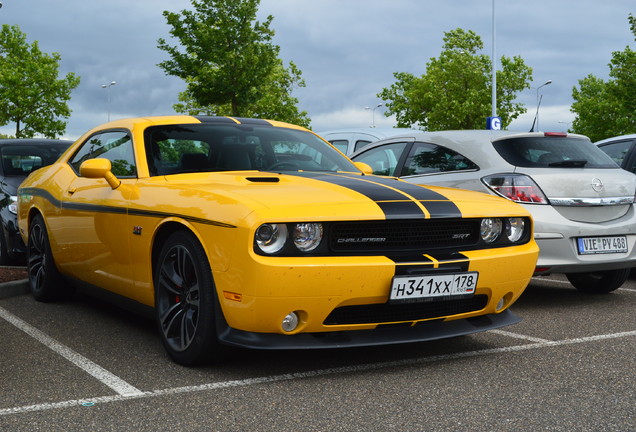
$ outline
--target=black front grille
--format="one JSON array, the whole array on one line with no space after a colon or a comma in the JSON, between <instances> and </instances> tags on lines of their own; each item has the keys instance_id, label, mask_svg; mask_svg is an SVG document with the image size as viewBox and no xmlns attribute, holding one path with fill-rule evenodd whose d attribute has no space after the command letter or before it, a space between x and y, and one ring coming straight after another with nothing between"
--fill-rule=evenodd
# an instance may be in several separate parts
<instances>
[{"instance_id":1,"label":"black front grille","mask_svg":"<svg viewBox=\"0 0 636 432\"><path fill-rule=\"evenodd\" d=\"M440 249L449 248L463 248L477 244L479 239L480 219L439 219L435 220L401 221L376 221L342 222L334 223L331 228L330 243L330 249L334 252L385 252L398 251L402 252Z\"/></svg>"},{"instance_id":2,"label":"black front grille","mask_svg":"<svg viewBox=\"0 0 636 432\"><path fill-rule=\"evenodd\" d=\"M488 301L488 295L475 295L468 298L456 299L411 303L391 303L345 306L334 309L324 321L324 325L332 325L380 323L421 320L448 316L481 310L485 307Z\"/></svg>"}]
</instances>

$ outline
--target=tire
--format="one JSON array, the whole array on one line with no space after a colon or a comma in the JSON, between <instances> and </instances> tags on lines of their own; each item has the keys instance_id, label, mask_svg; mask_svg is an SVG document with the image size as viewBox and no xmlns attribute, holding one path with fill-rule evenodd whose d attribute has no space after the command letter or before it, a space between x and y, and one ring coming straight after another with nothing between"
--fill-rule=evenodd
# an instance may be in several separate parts
<instances>
[{"instance_id":1,"label":"tire","mask_svg":"<svg viewBox=\"0 0 636 432\"><path fill-rule=\"evenodd\" d=\"M170 235L162 246L154 267L155 307L156 322L162 343L169 356L178 364L189 366L220 361L225 357L226 348L218 342L216 327L216 319L220 309L217 305L216 290L207 257L201 245L194 235L187 231L177 231Z\"/></svg>"},{"instance_id":2,"label":"tire","mask_svg":"<svg viewBox=\"0 0 636 432\"><path fill-rule=\"evenodd\" d=\"M11 264L11 260L9 256L6 238L4 232L3 223L0 219L0 266L6 266Z\"/></svg>"},{"instance_id":3,"label":"tire","mask_svg":"<svg viewBox=\"0 0 636 432\"><path fill-rule=\"evenodd\" d=\"M32 221L29 229L29 233L27 249L27 269L29 286L33 296L37 301L48 302L59 300L70 297L73 293L73 289L69 287L61 277L56 267L50 246L47 230L42 216L37 214Z\"/></svg>"},{"instance_id":4,"label":"tire","mask_svg":"<svg viewBox=\"0 0 636 432\"><path fill-rule=\"evenodd\" d=\"M582 292L594 294L601 294L608 293L617 289L622 286L629 276L632 268L628 268L624 269L602 271L581 273L568 273L566 276L572 285L577 289Z\"/></svg>"}]
</instances>

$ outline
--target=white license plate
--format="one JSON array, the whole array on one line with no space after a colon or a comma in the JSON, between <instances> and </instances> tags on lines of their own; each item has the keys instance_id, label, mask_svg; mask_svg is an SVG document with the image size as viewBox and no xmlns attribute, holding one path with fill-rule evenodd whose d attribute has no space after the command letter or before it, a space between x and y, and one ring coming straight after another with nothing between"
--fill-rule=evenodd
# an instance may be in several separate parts
<instances>
[{"instance_id":1,"label":"white license plate","mask_svg":"<svg viewBox=\"0 0 636 432\"><path fill-rule=\"evenodd\" d=\"M460 273L431 275L405 276L394 276L390 296L390 300L398 300L421 299L449 296L469 295L474 294L477 284L478 272L464 272Z\"/></svg>"},{"instance_id":2,"label":"white license plate","mask_svg":"<svg viewBox=\"0 0 636 432\"><path fill-rule=\"evenodd\" d=\"M611 237L585 237L577 238L578 253L581 255L594 254L628 253L628 248L626 236L613 236Z\"/></svg>"}]
</instances>

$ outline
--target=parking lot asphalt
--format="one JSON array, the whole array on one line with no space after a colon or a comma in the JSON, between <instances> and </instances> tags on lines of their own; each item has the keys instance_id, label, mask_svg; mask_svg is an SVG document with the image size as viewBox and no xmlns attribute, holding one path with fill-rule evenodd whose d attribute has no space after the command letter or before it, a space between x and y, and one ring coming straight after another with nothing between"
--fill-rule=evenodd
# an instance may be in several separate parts
<instances>
[{"instance_id":1,"label":"parking lot asphalt","mask_svg":"<svg viewBox=\"0 0 636 432\"><path fill-rule=\"evenodd\" d=\"M534 279L512 310L523 319L521 323L494 331L432 342L385 347L311 351L259 351L237 350L226 363L189 369L175 364L164 353L152 322L81 294L66 302L45 304L34 301L26 292L26 283L18 283L7 296L4 283L0 288L0 332L2 336L0 412L0 431L64 430L69 431L158 431L253 431L278 430L305 431L539 431L636 431L636 279L632 278L620 289L608 295L584 295L575 290L561 275Z\"/></svg>"}]
</instances>

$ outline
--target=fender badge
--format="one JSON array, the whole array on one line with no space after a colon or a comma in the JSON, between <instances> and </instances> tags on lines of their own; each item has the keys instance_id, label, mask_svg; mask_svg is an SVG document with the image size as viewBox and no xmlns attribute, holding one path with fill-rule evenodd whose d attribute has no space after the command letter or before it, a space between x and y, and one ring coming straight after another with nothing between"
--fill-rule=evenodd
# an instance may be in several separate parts
<instances>
[{"instance_id":1,"label":"fender badge","mask_svg":"<svg viewBox=\"0 0 636 432\"><path fill-rule=\"evenodd\" d=\"M603 184L599 178L594 178L592 181L591 185L593 190L597 192L599 192L603 190L604 186Z\"/></svg>"},{"instance_id":2,"label":"fender badge","mask_svg":"<svg viewBox=\"0 0 636 432\"><path fill-rule=\"evenodd\" d=\"M140 226L134 226L133 229L133 234L136 235L141 235L142 233L142 227Z\"/></svg>"}]
</instances>

